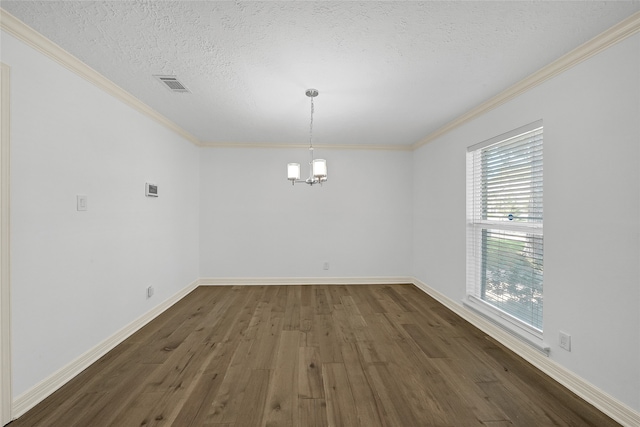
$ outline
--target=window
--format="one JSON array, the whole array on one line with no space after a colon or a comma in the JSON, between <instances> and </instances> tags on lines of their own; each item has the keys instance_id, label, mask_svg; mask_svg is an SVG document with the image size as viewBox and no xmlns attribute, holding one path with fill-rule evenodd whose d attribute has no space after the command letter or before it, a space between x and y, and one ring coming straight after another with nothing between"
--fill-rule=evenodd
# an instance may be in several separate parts
<instances>
[{"instance_id":1,"label":"window","mask_svg":"<svg viewBox=\"0 0 640 427\"><path fill-rule=\"evenodd\" d=\"M481 311L487 311L541 338L543 323L543 133L542 120L500 136L469 147L467 151L467 249L467 292L469 300L476 302Z\"/></svg>"}]
</instances>

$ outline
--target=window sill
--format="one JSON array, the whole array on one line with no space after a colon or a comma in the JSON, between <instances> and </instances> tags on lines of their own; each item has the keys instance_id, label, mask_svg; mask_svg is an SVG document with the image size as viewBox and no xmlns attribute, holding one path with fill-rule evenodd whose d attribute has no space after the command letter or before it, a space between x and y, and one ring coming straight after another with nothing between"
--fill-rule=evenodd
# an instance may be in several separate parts
<instances>
[{"instance_id":1,"label":"window sill","mask_svg":"<svg viewBox=\"0 0 640 427\"><path fill-rule=\"evenodd\" d=\"M485 318L522 341L530 345L537 350L548 356L550 349L549 345L545 344L543 340L543 336L542 332L495 308L483 301L471 295L467 295L466 299L462 301L464 307L471 310Z\"/></svg>"}]
</instances>

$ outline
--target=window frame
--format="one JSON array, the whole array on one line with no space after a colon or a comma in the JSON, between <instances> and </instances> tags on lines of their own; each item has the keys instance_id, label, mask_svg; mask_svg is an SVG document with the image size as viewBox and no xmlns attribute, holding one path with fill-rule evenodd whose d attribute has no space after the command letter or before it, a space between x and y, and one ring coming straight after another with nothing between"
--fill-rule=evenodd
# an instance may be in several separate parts
<instances>
[{"instance_id":1,"label":"window frame","mask_svg":"<svg viewBox=\"0 0 640 427\"><path fill-rule=\"evenodd\" d=\"M491 220L483 219L480 210L483 202L481 187L482 181L474 171L475 156L484 149L535 131L543 131L543 120L538 120L534 122L468 147L466 155L467 193L466 203L467 207L467 280L466 297L463 302L465 306L475 311L502 327L514 333L545 353L550 349L543 342L543 329L530 324L510 313L482 299L480 291L483 280L482 276L483 248L482 241L483 230L502 230L508 232L519 232L544 237L543 230L543 222L515 222L500 220Z\"/></svg>"}]
</instances>

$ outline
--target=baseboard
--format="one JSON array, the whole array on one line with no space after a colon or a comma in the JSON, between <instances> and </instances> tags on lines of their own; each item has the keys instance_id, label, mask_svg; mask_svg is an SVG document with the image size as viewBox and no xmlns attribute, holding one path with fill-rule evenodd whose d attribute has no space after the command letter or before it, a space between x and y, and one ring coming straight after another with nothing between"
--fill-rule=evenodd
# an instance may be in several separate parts
<instances>
[{"instance_id":1,"label":"baseboard","mask_svg":"<svg viewBox=\"0 0 640 427\"><path fill-rule=\"evenodd\" d=\"M470 310L415 278L412 278L411 283L461 317L514 352L540 370L611 418L624 426L640 426L640 412L636 411L555 362L544 354L514 336L483 317Z\"/></svg>"},{"instance_id":2,"label":"baseboard","mask_svg":"<svg viewBox=\"0 0 640 427\"><path fill-rule=\"evenodd\" d=\"M201 278L194 282L79 357L14 400L12 411L13 418L19 417L81 372L109 351L199 286L266 285L301 285L318 284L335 285L388 284L411 283L455 313L484 332L583 399L624 426L640 426L640 413L629 407L556 363L551 359L481 316L471 311L415 278L406 276L396 277L340 277L268 278L251 277L219 278Z\"/></svg>"},{"instance_id":3,"label":"baseboard","mask_svg":"<svg viewBox=\"0 0 640 427\"><path fill-rule=\"evenodd\" d=\"M387 277L233 277L211 278L200 278L198 284L204 286L225 286L244 285L248 286L257 285L350 285L373 284L390 284L413 283L413 278L408 276L391 276Z\"/></svg>"},{"instance_id":4,"label":"baseboard","mask_svg":"<svg viewBox=\"0 0 640 427\"><path fill-rule=\"evenodd\" d=\"M197 280L155 307L96 346L86 352L70 363L36 385L13 401L12 418L18 418L30 409L50 395L123 341L191 292L199 285Z\"/></svg>"}]
</instances>

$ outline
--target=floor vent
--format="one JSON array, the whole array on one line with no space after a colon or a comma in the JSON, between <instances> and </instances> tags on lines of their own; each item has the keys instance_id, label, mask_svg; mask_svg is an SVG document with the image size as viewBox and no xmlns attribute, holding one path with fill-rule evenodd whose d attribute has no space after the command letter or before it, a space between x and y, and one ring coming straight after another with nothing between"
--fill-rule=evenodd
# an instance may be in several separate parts
<instances>
[{"instance_id":1,"label":"floor vent","mask_svg":"<svg viewBox=\"0 0 640 427\"><path fill-rule=\"evenodd\" d=\"M188 89L178 80L176 76L166 75L154 75L155 78L162 83L169 89L173 92L190 93L189 89Z\"/></svg>"}]
</instances>

